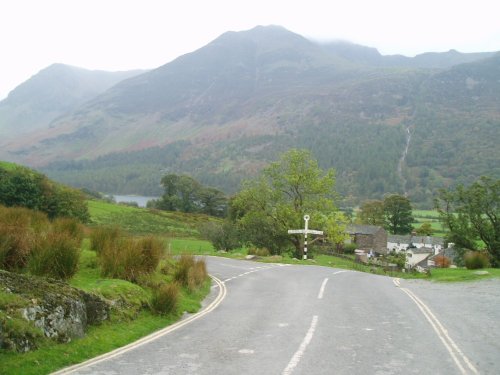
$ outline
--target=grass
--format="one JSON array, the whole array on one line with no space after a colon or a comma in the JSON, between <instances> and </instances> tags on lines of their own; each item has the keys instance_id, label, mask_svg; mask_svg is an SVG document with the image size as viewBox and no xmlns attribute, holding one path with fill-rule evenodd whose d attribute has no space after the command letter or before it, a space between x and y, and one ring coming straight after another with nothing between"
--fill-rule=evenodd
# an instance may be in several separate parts
<instances>
[{"instance_id":1,"label":"grass","mask_svg":"<svg viewBox=\"0 0 500 375\"><path fill-rule=\"evenodd\" d=\"M0 168L2 168L8 171L11 171L17 168L19 166L16 164L4 161L0 161Z\"/></svg>"},{"instance_id":2,"label":"grass","mask_svg":"<svg viewBox=\"0 0 500 375\"><path fill-rule=\"evenodd\" d=\"M101 201L89 200L88 205L92 223L91 226L99 225L112 226L118 226L130 234L143 235L151 234L164 236L187 237L193 237L198 235L197 226L201 223L211 219L205 215L197 214L187 214L176 212L170 212L134 207Z\"/></svg>"},{"instance_id":3,"label":"grass","mask_svg":"<svg viewBox=\"0 0 500 375\"><path fill-rule=\"evenodd\" d=\"M217 252L209 241L202 240L191 238L174 238L170 239L167 239L167 251L171 254L176 255L185 254L208 255L216 255Z\"/></svg>"},{"instance_id":4,"label":"grass","mask_svg":"<svg viewBox=\"0 0 500 375\"><path fill-rule=\"evenodd\" d=\"M180 289L179 299L175 312L165 315L155 315L145 308L149 303L152 293L151 289L123 280L105 278L101 277L97 264L97 256L95 252L90 250L90 241L87 237L82 243L81 254L78 270L74 277L69 281L72 286L98 294L109 300L118 301L118 307L112 308L110 320L98 326L89 326L85 337L66 344L59 344L49 340L41 340L39 349L31 352L21 354L0 350L0 374L46 374L67 366L84 361L130 343L155 331L171 324L178 320L184 312L195 313L201 308L201 301L210 291L210 280L206 280L200 287L192 291L185 287ZM0 292L0 307L23 305L25 301ZM179 248L199 249L208 247L206 241L201 241L201 247L197 240L185 240L177 244ZM159 273L154 275L159 281L166 282L172 280L172 275L163 275Z\"/></svg>"},{"instance_id":5,"label":"grass","mask_svg":"<svg viewBox=\"0 0 500 375\"><path fill-rule=\"evenodd\" d=\"M455 269L451 268L436 268L431 270L431 275L430 280L438 282L452 282L475 281L484 279L495 278L500 278L500 269L490 268L483 269L477 270L471 270L460 268ZM488 273L484 275L478 274L477 271L487 271Z\"/></svg>"},{"instance_id":6,"label":"grass","mask_svg":"<svg viewBox=\"0 0 500 375\"><path fill-rule=\"evenodd\" d=\"M31 375L47 374L64 367L80 362L123 346L176 321L179 317L173 316L162 317L154 315L148 312L144 311L133 321L106 323L96 327L91 327L84 338L73 341L67 344L48 343L36 351L23 354L13 353L0 353L0 373L6 375L16 374Z\"/></svg>"}]
</instances>

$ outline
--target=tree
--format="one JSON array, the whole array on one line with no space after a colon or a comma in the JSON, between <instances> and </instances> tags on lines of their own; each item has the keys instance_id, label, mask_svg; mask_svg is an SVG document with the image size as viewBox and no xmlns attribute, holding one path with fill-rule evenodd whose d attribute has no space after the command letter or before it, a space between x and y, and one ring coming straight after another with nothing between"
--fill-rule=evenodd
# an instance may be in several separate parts
<instances>
[{"instance_id":1,"label":"tree","mask_svg":"<svg viewBox=\"0 0 500 375\"><path fill-rule=\"evenodd\" d=\"M207 222L201 225L199 228L200 235L205 239L211 242L215 249L227 251L235 249L241 247L241 243L237 225L229 220L226 220L222 222Z\"/></svg>"},{"instance_id":2,"label":"tree","mask_svg":"<svg viewBox=\"0 0 500 375\"><path fill-rule=\"evenodd\" d=\"M161 181L162 185L164 186L165 192L161 199L151 203L155 208L172 211L191 212L201 212L209 215L221 217L225 216L227 208L227 199L224 193L214 188L204 186L190 176L182 175L170 174L164 176Z\"/></svg>"},{"instance_id":3,"label":"tree","mask_svg":"<svg viewBox=\"0 0 500 375\"><path fill-rule=\"evenodd\" d=\"M433 234L433 230L434 231L430 222L423 222L420 227L416 229L416 234L420 236L430 236Z\"/></svg>"},{"instance_id":4,"label":"tree","mask_svg":"<svg viewBox=\"0 0 500 375\"><path fill-rule=\"evenodd\" d=\"M357 220L360 224L364 224L380 226L385 226L386 222L385 219L384 202L379 200L368 200L363 203L357 216Z\"/></svg>"},{"instance_id":5,"label":"tree","mask_svg":"<svg viewBox=\"0 0 500 375\"><path fill-rule=\"evenodd\" d=\"M210 187L204 187L199 190L198 195L200 207L201 212L211 216L222 217L226 216L227 206L227 199L223 192L214 188Z\"/></svg>"},{"instance_id":6,"label":"tree","mask_svg":"<svg viewBox=\"0 0 500 375\"><path fill-rule=\"evenodd\" d=\"M349 237L346 231L348 220L342 212L337 211L331 213L326 219L323 227L324 227L328 241L336 246L337 249L342 249L344 243Z\"/></svg>"},{"instance_id":7,"label":"tree","mask_svg":"<svg viewBox=\"0 0 500 375\"><path fill-rule=\"evenodd\" d=\"M480 240L484 243L491 258L492 264L496 267L500 266L500 179L496 180L488 177L482 177L467 188L460 184L455 190L441 190L435 203L443 224L451 231L446 238L462 249L475 249L477 246L475 241Z\"/></svg>"},{"instance_id":8,"label":"tree","mask_svg":"<svg viewBox=\"0 0 500 375\"><path fill-rule=\"evenodd\" d=\"M31 209L41 211L46 213L51 220L57 217L70 217L75 218L83 222L87 222L90 218L87 205L84 194L80 191L54 182L50 180L44 175L24 167L18 166L9 170L0 167L0 204L10 207L15 206L25 207Z\"/></svg>"},{"instance_id":9,"label":"tree","mask_svg":"<svg viewBox=\"0 0 500 375\"><path fill-rule=\"evenodd\" d=\"M260 247L266 247L273 253L281 253L288 245L293 244L297 256L302 255L302 235L288 235L286 230L291 229L303 228L303 215L308 213L311 217L310 226L321 225L321 218L336 211L334 204L335 193L334 189L335 183L334 170L323 172L307 150L292 149L282 155L279 161L272 163L264 169L260 177L252 181L246 181L242 190L232 200L231 212L237 219L247 240Z\"/></svg>"},{"instance_id":10,"label":"tree","mask_svg":"<svg viewBox=\"0 0 500 375\"><path fill-rule=\"evenodd\" d=\"M407 234L411 232L413 228L412 225L414 219L412 215L412 208L409 199L401 195L393 194L385 197L383 202L384 208L384 212L386 223L386 230L387 228L391 234Z\"/></svg>"}]
</instances>

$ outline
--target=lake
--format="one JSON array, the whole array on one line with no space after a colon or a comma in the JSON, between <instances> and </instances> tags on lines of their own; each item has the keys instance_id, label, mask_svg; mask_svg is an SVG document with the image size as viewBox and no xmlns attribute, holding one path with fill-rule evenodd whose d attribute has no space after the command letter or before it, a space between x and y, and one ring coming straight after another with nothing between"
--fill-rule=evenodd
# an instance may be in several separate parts
<instances>
[{"instance_id":1,"label":"lake","mask_svg":"<svg viewBox=\"0 0 500 375\"><path fill-rule=\"evenodd\" d=\"M147 201L155 199L159 199L159 197L151 197L135 195L118 195L110 194L110 196L114 198L114 199L117 203L124 202L135 202L137 203L139 207L146 207Z\"/></svg>"}]
</instances>

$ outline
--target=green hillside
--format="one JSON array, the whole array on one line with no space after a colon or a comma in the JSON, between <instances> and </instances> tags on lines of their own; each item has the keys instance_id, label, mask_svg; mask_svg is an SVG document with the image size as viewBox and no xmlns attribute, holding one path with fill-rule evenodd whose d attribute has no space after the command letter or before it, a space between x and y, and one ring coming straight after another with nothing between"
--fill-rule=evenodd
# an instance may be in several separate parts
<instances>
[{"instance_id":1,"label":"green hillside","mask_svg":"<svg viewBox=\"0 0 500 375\"><path fill-rule=\"evenodd\" d=\"M425 54L412 58L382 56L375 50L360 46L323 46L276 26L224 34L207 45L149 72L127 79L51 123L49 130L18 139L4 150L9 156L8 160L20 160L29 165L37 165L53 178L75 186L113 193L160 194L159 180L165 173L187 173L206 185L214 186L228 193L235 192L243 178L251 177L280 153L292 147L310 149L323 168L337 169L337 188L349 206L368 198L379 198L388 192L407 193L413 202L423 207L430 207L435 190L460 182L469 182L484 174L499 176L500 108L499 96L500 88L499 54L461 54L455 51L439 54Z\"/></svg>"}]
</instances>

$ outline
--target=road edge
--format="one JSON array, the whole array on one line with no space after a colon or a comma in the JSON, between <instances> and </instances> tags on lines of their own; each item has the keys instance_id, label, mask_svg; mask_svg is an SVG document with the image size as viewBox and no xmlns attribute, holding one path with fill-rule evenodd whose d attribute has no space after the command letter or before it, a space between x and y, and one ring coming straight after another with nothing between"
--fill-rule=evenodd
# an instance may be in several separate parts
<instances>
[{"instance_id":1,"label":"road edge","mask_svg":"<svg viewBox=\"0 0 500 375\"><path fill-rule=\"evenodd\" d=\"M140 339L127 345L85 361L81 363L69 366L50 374L57 375L70 374L77 370L96 364L120 355L155 340L172 332L200 318L214 310L224 299L227 293L225 285L222 281L213 275L209 275L218 287L219 292L216 298L208 305L200 311L188 317Z\"/></svg>"}]
</instances>

